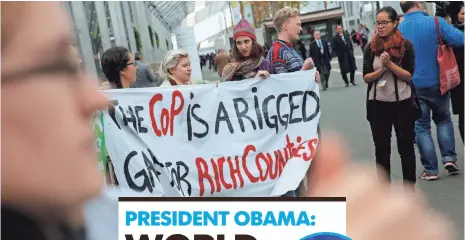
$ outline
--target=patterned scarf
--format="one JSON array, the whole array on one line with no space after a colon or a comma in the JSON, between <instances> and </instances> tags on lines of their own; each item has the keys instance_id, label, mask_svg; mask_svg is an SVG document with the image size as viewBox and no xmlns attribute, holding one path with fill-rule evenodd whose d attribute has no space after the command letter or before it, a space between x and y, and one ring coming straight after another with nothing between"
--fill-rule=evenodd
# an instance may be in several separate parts
<instances>
[{"instance_id":1,"label":"patterned scarf","mask_svg":"<svg viewBox=\"0 0 465 240\"><path fill-rule=\"evenodd\" d=\"M371 48L372 52L378 55L382 54L384 51L388 52L391 58L391 61L395 63L396 65L400 65L405 53L406 49L405 42L406 44L406 39L402 35L400 31L396 28L392 34L387 41L381 37L377 33L373 38L371 42Z\"/></svg>"},{"instance_id":2,"label":"patterned scarf","mask_svg":"<svg viewBox=\"0 0 465 240\"><path fill-rule=\"evenodd\" d=\"M242 76L246 79L255 77L255 76L257 72L255 71L262 63L264 58L262 57L258 59L253 59L249 58L248 60L241 62L233 62L226 65L223 70L221 80L222 82L227 81L231 81L234 75L237 75Z\"/></svg>"}]
</instances>

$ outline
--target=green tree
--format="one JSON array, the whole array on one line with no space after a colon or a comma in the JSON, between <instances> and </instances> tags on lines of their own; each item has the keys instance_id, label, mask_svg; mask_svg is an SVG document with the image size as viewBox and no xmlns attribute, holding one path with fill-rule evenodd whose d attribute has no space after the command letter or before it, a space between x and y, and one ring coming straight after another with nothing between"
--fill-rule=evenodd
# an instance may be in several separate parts
<instances>
[{"instance_id":1,"label":"green tree","mask_svg":"<svg viewBox=\"0 0 465 240\"><path fill-rule=\"evenodd\" d=\"M142 50L142 42L140 34L136 27L135 26L133 27L136 43L137 52L141 52Z\"/></svg>"}]
</instances>

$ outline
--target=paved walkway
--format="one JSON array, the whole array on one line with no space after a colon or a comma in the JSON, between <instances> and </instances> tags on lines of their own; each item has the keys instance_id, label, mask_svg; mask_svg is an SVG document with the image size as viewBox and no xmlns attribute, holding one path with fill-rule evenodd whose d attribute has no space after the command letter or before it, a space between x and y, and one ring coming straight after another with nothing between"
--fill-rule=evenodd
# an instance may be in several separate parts
<instances>
[{"instance_id":1,"label":"paved walkway","mask_svg":"<svg viewBox=\"0 0 465 240\"><path fill-rule=\"evenodd\" d=\"M334 130L340 133L346 140L351 148L353 158L359 161L364 161L374 165L374 148L370 129L366 117L365 101L366 87L360 73L355 75L355 80L358 85L346 88L338 69L337 59L333 59L332 64L334 70L331 74L328 91L321 92L322 116L320 122L321 130ZM463 175L453 176L448 176L444 169L440 169L440 180L433 182L427 182L419 179L417 183L417 188L420 189L429 201L430 205L437 210L447 215L455 224L457 231L457 240L464 240L464 180ZM392 167L392 177L393 181L401 181L402 174L400 161L395 140L395 132L393 132L392 151L391 157ZM458 164L464 171L464 148L457 129L457 118L454 114L453 118L456 140L456 149L458 156ZM204 69L203 74L205 80L209 81L218 81L219 77L216 73ZM362 68L361 50L356 51L356 59L359 72ZM417 149L416 155L417 157L417 173L419 177L423 168L420 162L420 156ZM436 140L436 130L433 123L432 130L434 138ZM437 152L439 153L439 149L436 143ZM439 155L437 159L441 159Z\"/></svg>"}]
</instances>

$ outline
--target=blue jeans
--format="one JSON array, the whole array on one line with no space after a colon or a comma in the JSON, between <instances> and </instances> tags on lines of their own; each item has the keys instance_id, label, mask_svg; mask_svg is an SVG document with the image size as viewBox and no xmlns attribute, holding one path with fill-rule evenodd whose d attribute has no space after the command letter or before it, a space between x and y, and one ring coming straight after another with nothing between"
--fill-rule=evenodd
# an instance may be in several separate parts
<instances>
[{"instance_id":1,"label":"blue jeans","mask_svg":"<svg viewBox=\"0 0 465 240\"><path fill-rule=\"evenodd\" d=\"M455 139L453 125L450 112L450 94L442 95L440 94L439 85L433 87L427 88L417 89L417 94L419 99L422 112L422 116L416 121L415 125L416 141L421 157L421 161L426 172L430 174L438 174L438 162L435 147L431 133L431 111L432 113L432 118L436 125L437 129L437 136L443 164L449 162L456 162Z\"/></svg>"}]
</instances>

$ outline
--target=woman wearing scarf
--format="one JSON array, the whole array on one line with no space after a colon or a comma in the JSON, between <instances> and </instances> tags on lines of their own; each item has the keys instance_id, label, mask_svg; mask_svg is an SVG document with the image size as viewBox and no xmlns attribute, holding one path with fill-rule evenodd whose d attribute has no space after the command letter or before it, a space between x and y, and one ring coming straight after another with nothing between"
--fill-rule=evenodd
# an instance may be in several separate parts
<instances>
[{"instance_id":1,"label":"woman wearing scarf","mask_svg":"<svg viewBox=\"0 0 465 240\"><path fill-rule=\"evenodd\" d=\"M256 40L255 30L248 21L242 18L234 28L233 33L234 47L232 50L232 59L235 60L225 66L222 72L221 81L238 81L251 78L258 77L265 79L271 74L275 73L274 65L263 57L264 53L263 47L258 44Z\"/></svg>"},{"instance_id":2,"label":"woman wearing scarf","mask_svg":"<svg viewBox=\"0 0 465 240\"><path fill-rule=\"evenodd\" d=\"M416 180L416 170L414 146L414 124L417 117L416 113L414 89L410 81L414 71L415 56L413 44L404 38L397 28L399 20L397 13L392 7L384 7L378 11L376 25L377 33L364 51L364 60L363 69L364 81L368 84L367 99L367 118L370 123L375 147L376 163L390 175L391 134L393 125L396 132L398 150L401 159L404 183L414 184Z\"/></svg>"}]
</instances>

